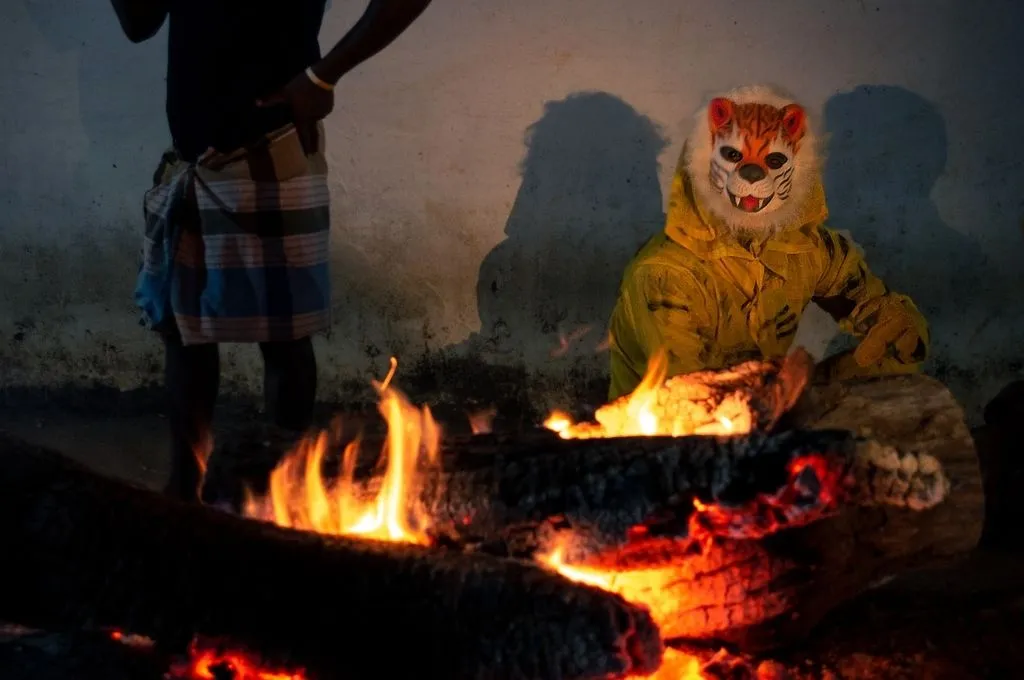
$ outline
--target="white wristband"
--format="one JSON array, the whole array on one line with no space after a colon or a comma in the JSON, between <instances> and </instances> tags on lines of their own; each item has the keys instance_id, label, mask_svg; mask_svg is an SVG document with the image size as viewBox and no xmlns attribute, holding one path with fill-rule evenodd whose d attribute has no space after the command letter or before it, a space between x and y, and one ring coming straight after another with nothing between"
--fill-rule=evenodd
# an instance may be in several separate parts
<instances>
[{"instance_id":1,"label":"white wristband","mask_svg":"<svg viewBox=\"0 0 1024 680\"><path fill-rule=\"evenodd\" d=\"M305 70L305 74L313 84L327 91L332 92L335 88L333 85L323 80L316 75L310 67Z\"/></svg>"}]
</instances>

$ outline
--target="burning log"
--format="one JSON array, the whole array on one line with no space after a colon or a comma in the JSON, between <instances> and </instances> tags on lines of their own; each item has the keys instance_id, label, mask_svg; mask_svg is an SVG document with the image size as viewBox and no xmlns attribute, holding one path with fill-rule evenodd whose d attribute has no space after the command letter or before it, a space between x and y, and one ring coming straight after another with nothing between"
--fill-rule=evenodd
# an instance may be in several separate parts
<instances>
[{"instance_id":1,"label":"burning log","mask_svg":"<svg viewBox=\"0 0 1024 680\"><path fill-rule=\"evenodd\" d=\"M647 603L665 638L725 641L752 652L788 644L803 637L832 609L871 586L912 569L939 566L962 557L977 544L982 526L984 502L978 463L962 411L948 390L936 381L919 375L811 388L789 417L794 427L844 429L864 437L859 445L848 502L838 506L835 516L767 535L758 540L722 538L694 546L668 538L653 537L598 555L580 564L556 565L569 576L622 594L629 601Z\"/></svg>"},{"instance_id":2,"label":"burning log","mask_svg":"<svg viewBox=\"0 0 1024 680\"><path fill-rule=\"evenodd\" d=\"M166 642L187 640L198 634L211 639L226 638L281 668L303 667L308 678L415 677L474 678L603 678L650 672L661 663L661 640L647 612L613 594L566 580L537 566L483 555L463 555L416 546L322 536L246 520L205 508L184 505L94 474L67 459L0 434L4 466L0 481L0 531L11 574L0 598L0 619L49 630L85 626L115 627Z\"/></svg>"},{"instance_id":3,"label":"burning log","mask_svg":"<svg viewBox=\"0 0 1024 680\"><path fill-rule=\"evenodd\" d=\"M925 507L940 501L947 485L940 465L929 456L918 467L913 490L894 489L881 483L892 451L858 438L846 430L790 430L778 434L729 437L648 437L572 440L538 436L532 442L497 444L487 456L455 450L444 456L442 469L422 470L419 488L420 514L430 517L435 533L503 555L530 557L566 531L572 534L574 559L626 546L640 534L702 540L710 534L740 539L761 537L786 527L804 525L834 512L841 499ZM354 493L360 499L373 498L380 490L380 476L356 485ZM287 489L305 494L309 467L296 467ZM301 508L301 503L287 503L289 508Z\"/></svg>"},{"instance_id":4,"label":"burning log","mask_svg":"<svg viewBox=\"0 0 1024 680\"><path fill-rule=\"evenodd\" d=\"M668 354L661 350L653 356L644 379L634 392L597 409L593 423L575 423L563 413L555 412L545 424L549 428L571 438L642 436L730 435L752 432L770 432L798 401L814 372L813 360L805 350L799 348L781 360L748 361L723 370L706 370L667 378Z\"/></svg>"},{"instance_id":5,"label":"burning log","mask_svg":"<svg viewBox=\"0 0 1024 680\"><path fill-rule=\"evenodd\" d=\"M753 650L788 642L807 633L828 611L877 582L910 569L938 565L972 549L981 531L983 505L978 464L961 409L941 383L919 375L808 389L800 400L784 387L765 393L726 394L718 381L702 411L705 422L717 418L721 404L749 404L754 431L744 437L602 437L584 426L582 441L548 435L517 443L493 437L449 444L440 468L420 469L414 506L452 543L465 549L534 558L570 578L621 594L627 601L646 604L665 639L714 640ZM302 508L302 497L326 496L316 469L299 465L280 468L270 508L251 505L249 512L278 522L304 524L288 512ZM803 380L774 379L769 363L742 385L805 385ZM349 491L361 499L375 496L382 481L373 477L350 484ZM657 396L647 406L662 425L676 409L656 410L669 402ZM693 389L692 381L668 381L660 390ZM789 429L775 432L757 430L785 420ZM787 413L776 407L798 404ZM609 405L626 413L627 404Z\"/></svg>"}]
</instances>

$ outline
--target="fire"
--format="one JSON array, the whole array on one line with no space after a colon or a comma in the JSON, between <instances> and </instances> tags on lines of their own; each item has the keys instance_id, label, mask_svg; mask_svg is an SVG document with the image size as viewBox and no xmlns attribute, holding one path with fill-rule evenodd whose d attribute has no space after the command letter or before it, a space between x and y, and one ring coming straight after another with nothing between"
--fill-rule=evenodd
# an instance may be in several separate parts
<instances>
[{"instance_id":1,"label":"fire","mask_svg":"<svg viewBox=\"0 0 1024 680\"><path fill-rule=\"evenodd\" d=\"M177 678L186 678L190 680L219 680L228 676L234 680L307 680L303 671L270 670L259 666L242 653L201 646L197 643L193 643L188 661L172 668L169 676Z\"/></svg>"},{"instance_id":2,"label":"fire","mask_svg":"<svg viewBox=\"0 0 1024 680\"><path fill-rule=\"evenodd\" d=\"M753 414L742 390L726 390L721 400L709 399L713 386L704 384L698 379L687 382L688 376L680 376L666 383L668 372L668 354L663 350L653 354L643 380L632 393L598 409L593 423L576 423L566 412L553 411L544 423L544 427L557 433L564 439L623 437L638 436L737 435L749 433L754 427ZM675 386L674 381L683 397L674 396Z\"/></svg>"},{"instance_id":3,"label":"fire","mask_svg":"<svg viewBox=\"0 0 1024 680\"><path fill-rule=\"evenodd\" d=\"M439 465L441 432L428 407L416 408L391 384L398 362L392 357L389 372L383 381L373 383L380 399L379 409L387 424L388 432L381 456L386 468L380 487L372 499L362 498L356 491L354 475L360 444L358 439L344 448L339 478L330 484L323 476L322 465L331 440L328 432L321 432L302 441L271 473L268 494L263 499L249 495L242 510L245 516L286 527L323 534L357 536L372 540L430 545L430 520L415 502L417 485L417 468L422 463L431 466ZM189 680L212 680L229 676L233 680L307 680L302 671L267 670L243 653L210 646L196 640L186 662L172 670L171 677Z\"/></svg>"},{"instance_id":4,"label":"fire","mask_svg":"<svg viewBox=\"0 0 1024 680\"><path fill-rule=\"evenodd\" d=\"M496 408L492 407L490 408L468 414L471 430L474 435L489 434L493 431L493 422L497 414Z\"/></svg>"},{"instance_id":5,"label":"fire","mask_svg":"<svg viewBox=\"0 0 1024 680\"><path fill-rule=\"evenodd\" d=\"M322 467L332 439L326 431L305 439L271 472L268 494L261 498L247 497L243 513L249 517L319 534L356 536L371 540L431 545L431 519L419 506L419 472L439 464L441 432L428 407L415 407L391 384L398 362L392 357L390 370L382 382L373 382L379 396L379 409L388 426L380 463L386 471L373 495L355 484L355 472L360 446L358 439L345 447L337 480L326 481ZM711 435L743 435L763 425L751 401L760 395L755 380L771 367L755 362L725 371L699 373L667 379L669 365L667 352L655 353L639 386L630 394L597 410L594 423L577 423L566 413L554 411L543 425L563 438ZM567 579L618 594L629 602L647 606L656 622L668 620L676 610L702 607L714 593L691 592L668 601L664 594L678 581L678 570L658 565L568 564L564 541L535 560ZM181 677L190 680L212 680L228 671L233 680L306 680L302 672L263 670L242 654L196 644L193 648L187 670ZM737 534L749 524L746 515L767 507L789 509L790 495L781 494L749 507L729 509L695 503L689 532L692 537ZM708 676L699 658L676 650L668 650L661 668L651 678L658 680L707 680ZM469 416L474 434L491 431L492 410ZM804 493L803 488L794 484L785 494ZM795 480L801 469L790 470ZM754 528L770 529L768 523ZM814 461L801 462L814 468Z\"/></svg>"},{"instance_id":6,"label":"fire","mask_svg":"<svg viewBox=\"0 0 1024 680\"><path fill-rule=\"evenodd\" d=\"M566 543L564 539L556 542L553 548L546 554L534 558L541 564L557 572L566 579L618 594L628 601L645 603L653 608L657 607L656 598L652 598L652 593L658 591L658 571L633 570L625 572L568 564L564 558ZM645 676L652 680L707 680L707 676L701 671L700 659L669 648L665 653L661 667L653 675Z\"/></svg>"},{"instance_id":7,"label":"fire","mask_svg":"<svg viewBox=\"0 0 1024 680\"><path fill-rule=\"evenodd\" d=\"M333 483L325 482L322 471L322 463L329 446L328 432L324 432L303 441L271 472L268 496L262 499L248 498L243 512L246 516L273 522L281 526L331 535L348 535L384 541L428 545L430 520L414 501L417 482L416 471L421 461L438 466L441 432L428 407L416 408L391 384L398 362L392 357L390 370L384 381L373 383L380 397L379 409L389 427L382 457L386 462L386 471L376 497L370 500L361 499L355 491L353 477L360 444L357 439L345 448L339 478Z\"/></svg>"},{"instance_id":8,"label":"fire","mask_svg":"<svg viewBox=\"0 0 1024 680\"><path fill-rule=\"evenodd\" d=\"M680 651L669 648L665 650L661 666L653 674L646 676L647 680L708 680L709 676L702 671L702 663L698 658Z\"/></svg>"}]
</instances>

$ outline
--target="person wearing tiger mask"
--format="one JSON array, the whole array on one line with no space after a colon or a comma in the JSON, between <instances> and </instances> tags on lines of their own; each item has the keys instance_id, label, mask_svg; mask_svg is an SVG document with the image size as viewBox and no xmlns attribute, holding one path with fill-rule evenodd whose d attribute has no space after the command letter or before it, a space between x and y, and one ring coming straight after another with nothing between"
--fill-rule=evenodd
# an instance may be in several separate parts
<instances>
[{"instance_id":1,"label":"person wearing tiger mask","mask_svg":"<svg viewBox=\"0 0 1024 680\"><path fill-rule=\"evenodd\" d=\"M827 380L918 371L929 352L928 324L909 297L888 289L869 269L859 250L842 234L825 226L828 214L822 181L818 144L804 108L782 92L767 86L746 86L711 99L699 111L676 168L664 230L652 237L626 267L609 325L612 399L630 393L640 382L650 357L661 348L668 352L670 375L727 367L751 359L780 357L788 352L804 310L813 300L859 341L855 349L831 358L821 367Z\"/></svg>"}]
</instances>

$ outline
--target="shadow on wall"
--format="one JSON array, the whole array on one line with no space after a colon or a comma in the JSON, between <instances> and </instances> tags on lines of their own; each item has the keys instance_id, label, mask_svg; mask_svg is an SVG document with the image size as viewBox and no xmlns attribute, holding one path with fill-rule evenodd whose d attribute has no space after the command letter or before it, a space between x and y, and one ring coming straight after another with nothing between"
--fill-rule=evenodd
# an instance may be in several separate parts
<instances>
[{"instance_id":1,"label":"shadow on wall","mask_svg":"<svg viewBox=\"0 0 1024 680\"><path fill-rule=\"evenodd\" d=\"M525 132L526 155L521 165L522 182L505 226L506 238L485 257L480 267L477 290L481 332L424 358L411 381L414 391L444 396L462 408L493 407L506 427L532 427L545 408L543 400L554 399L559 407L602 403L607 392L602 344L622 271L635 252L664 222L658 159L668 143L656 124L616 96L602 92L580 92L546 105L543 116Z\"/></svg>"},{"instance_id":2,"label":"shadow on wall","mask_svg":"<svg viewBox=\"0 0 1024 680\"><path fill-rule=\"evenodd\" d=\"M619 98L604 92L583 92L546 105L543 116L527 130L525 142L527 151L521 166L522 182L505 227L506 238L487 255L480 266L477 294L482 333L468 341L479 351L518 360L547 355L558 347L559 336L577 338L592 352L601 342L623 268L642 243L664 224L658 158L668 143L655 123Z\"/></svg>"},{"instance_id":3,"label":"shadow on wall","mask_svg":"<svg viewBox=\"0 0 1024 680\"><path fill-rule=\"evenodd\" d=\"M923 97L901 87L864 85L830 98L824 108L824 122L829 141L824 175L830 214L831 227L849 230L865 251L870 268L892 289L910 295L931 324L933 354L927 370L945 380L950 369L970 356L970 345L992 315L999 313L1001 291L997 290L986 257L978 243L945 223L931 197L934 185L945 170L948 142L945 122L937 108Z\"/></svg>"}]
</instances>

